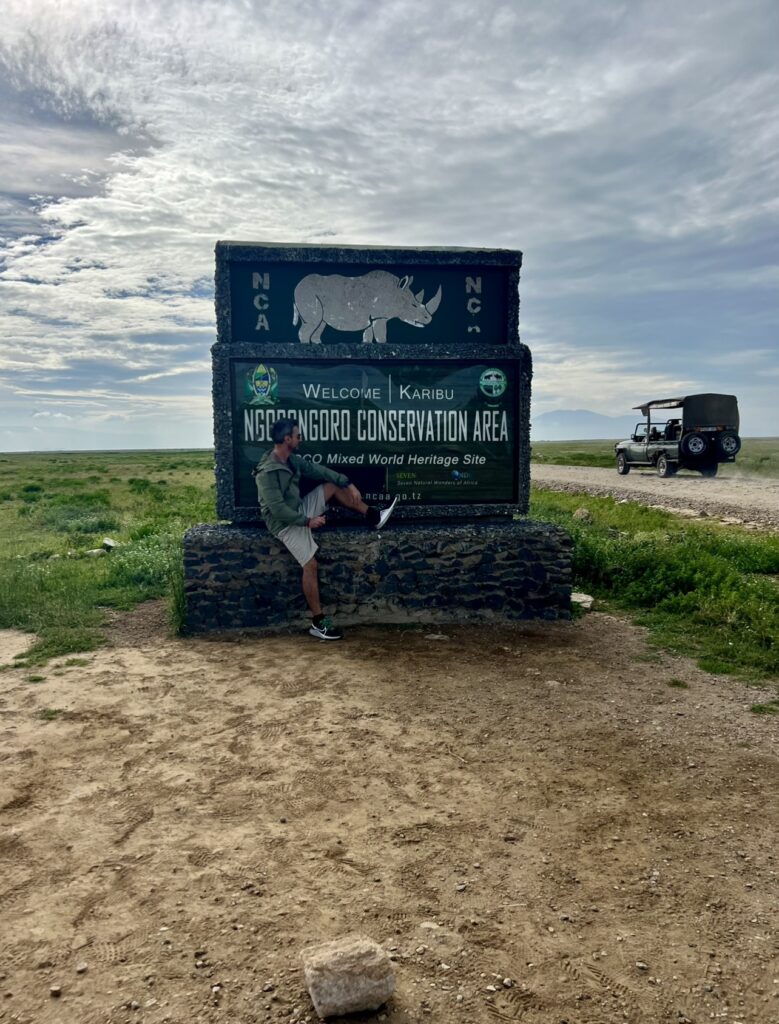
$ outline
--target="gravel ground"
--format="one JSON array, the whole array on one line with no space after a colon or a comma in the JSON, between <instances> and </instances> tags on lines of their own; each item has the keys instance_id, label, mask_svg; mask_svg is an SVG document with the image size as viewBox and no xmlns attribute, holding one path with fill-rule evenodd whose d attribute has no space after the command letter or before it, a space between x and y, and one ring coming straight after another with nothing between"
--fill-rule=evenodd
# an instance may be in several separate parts
<instances>
[{"instance_id":1,"label":"gravel ground","mask_svg":"<svg viewBox=\"0 0 779 1024\"><path fill-rule=\"evenodd\" d=\"M585 492L596 495L609 495L619 499L627 499L689 515L705 515L731 522L775 530L779 529L779 480L749 476L731 476L706 479L697 474L681 472L674 477L664 479L649 471L633 471L626 476L618 476L615 469L583 467L547 466L534 463L530 469L533 483L548 489L572 492Z\"/></svg>"},{"instance_id":2,"label":"gravel ground","mask_svg":"<svg viewBox=\"0 0 779 1024\"><path fill-rule=\"evenodd\" d=\"M381 1012L334 1020L394 1024L705 1024L768 1024L779 1021L777 829L779 716L753 714L751 705L775 696L648 647L645 632L626 619L596 611L573 623L353 629L342 644L321 644L302 636L172 639L167 632L165 607L158 601L117 616L110 646L77 659L57 658L34 675L18 665L0 673L0 1020L12 1024L317 1024L298 958L307 945L362 931L381 943L395 963L397 993ZM9 657L31 638L0 633Z\"/></svg>"}]
</instances>

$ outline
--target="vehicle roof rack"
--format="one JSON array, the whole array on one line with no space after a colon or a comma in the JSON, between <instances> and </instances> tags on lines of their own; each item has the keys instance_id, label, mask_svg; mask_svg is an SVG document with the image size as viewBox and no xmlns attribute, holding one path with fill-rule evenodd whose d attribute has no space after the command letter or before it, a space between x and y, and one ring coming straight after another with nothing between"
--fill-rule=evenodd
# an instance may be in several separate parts
<instances>
[{"instance_id":1,"label":"vehicle roof rack","mask_svg":"<svg viewBox=\"0 0 779 1024\"><path fill-rule=\"evenodd\" d=\"M679 398L675 398L658 400L654 400L635 407L634 409L642 411L642 415L647 415L650 409L667 408L675 408L682 407L685 400L684 396Z\"/></svg>"}]
</instances>

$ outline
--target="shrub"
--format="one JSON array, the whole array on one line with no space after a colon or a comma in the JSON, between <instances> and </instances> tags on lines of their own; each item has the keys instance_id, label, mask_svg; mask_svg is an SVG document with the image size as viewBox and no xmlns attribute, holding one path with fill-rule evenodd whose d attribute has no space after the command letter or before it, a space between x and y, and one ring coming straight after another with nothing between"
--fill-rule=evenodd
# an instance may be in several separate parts
<instances>
[{"instance_id":1,"label":"shrub","mask_svg":"<svg viewBox=\"0 0 779 1024\"><path fill-rule=\"evenodd\" d=\"M162 593L170 577L172 563L180 547L180 541L169 534L149 536L120 548L110 556L108 584L112 586L136 588L141 587L155 593Z\"/></svg>"}]
</instances>

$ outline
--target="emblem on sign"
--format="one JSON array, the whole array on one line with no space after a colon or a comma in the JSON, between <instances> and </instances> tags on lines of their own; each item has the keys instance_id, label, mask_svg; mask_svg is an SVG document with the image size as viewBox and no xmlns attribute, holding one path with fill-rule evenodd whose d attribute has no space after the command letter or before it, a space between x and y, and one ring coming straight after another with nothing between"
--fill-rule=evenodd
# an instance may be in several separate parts
<instances>
[{"instance_id":1,"label":"emblem on sign","mask_svg":"<svg viewBox=\"0 0 779 1024\"><path fill-rule=\"evenodd\" d=\"M479 387L481 391L486 397L494 399L503 395L507 387L507 378L505 373L499 368L488 368L481 373L479 380Z\"/></svg>"},{"instance_id":2,"label":"emblem on sign","mask_svg":"<svg viewBox=\"0 0 779 1024\"><path fill-rule=\"evenodd\" d=\"M247 391L249 395L250 404L255 405L271 406L275 405L278 399L278 375L274 367L267 367L261 362L247 378Z\"/></svg>"}]
</instances>

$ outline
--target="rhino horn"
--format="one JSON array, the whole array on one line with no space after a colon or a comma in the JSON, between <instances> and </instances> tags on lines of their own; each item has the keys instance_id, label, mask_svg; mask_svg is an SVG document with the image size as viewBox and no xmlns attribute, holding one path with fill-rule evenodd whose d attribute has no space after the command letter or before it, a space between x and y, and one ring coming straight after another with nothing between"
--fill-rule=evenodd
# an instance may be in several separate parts
<instances>
[{"instance_id":1,"label":"rhino horn","mask_svg":"<svg viewBox=\"0 0 779 1024\"><path fill-rule=\"evenodd\" d=\"M421 290L421 291L414 296L417 302L421 304L425 303L424 302L424 289Z\"/></svg>"},{"instance_id":2,"label":"rhino horn","mask_svg":"<svg viewBox=\"0 0 779 1024\"><path fill-rule=\"evenodd\" d=\"M439 307L442 296L442 289L440 285L437 291L435 294L426 305L427 310L432 316Z\"/></svg>"}]
</instances>

